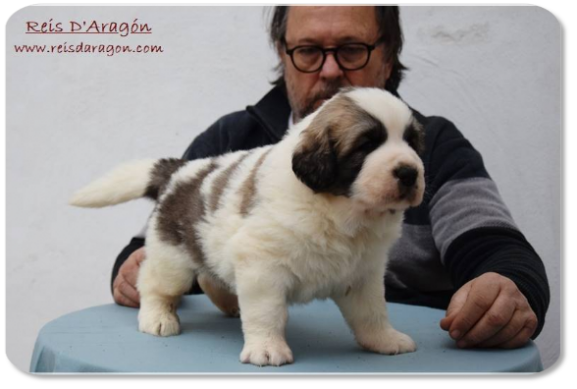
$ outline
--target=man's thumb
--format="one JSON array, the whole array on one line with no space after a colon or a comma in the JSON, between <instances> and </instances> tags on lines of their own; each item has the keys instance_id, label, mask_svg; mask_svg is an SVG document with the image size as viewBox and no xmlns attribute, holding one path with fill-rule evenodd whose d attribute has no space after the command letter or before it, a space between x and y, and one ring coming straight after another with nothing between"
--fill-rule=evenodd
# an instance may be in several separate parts
<instances>
[{"instance_id":1,"label":"man's thumb","mask_svg":"<svg viewBox=\"0 0 577 389\"><path fill-rule=\"evenodd\" d=\"M445 317L441 320L440 325L443 330L449 330L450 327L455 317L464 305L468 297L469 292L471 288L469 282L459 289L453 296L451 300L447 309Z\"/></svg>"}]
</instances>

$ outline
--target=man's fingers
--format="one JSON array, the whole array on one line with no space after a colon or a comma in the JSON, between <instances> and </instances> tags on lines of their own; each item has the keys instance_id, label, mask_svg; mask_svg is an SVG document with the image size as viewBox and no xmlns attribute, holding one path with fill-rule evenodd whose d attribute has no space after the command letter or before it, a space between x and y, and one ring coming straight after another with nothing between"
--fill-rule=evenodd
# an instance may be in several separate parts
<instances>
[{"instance_id":1,"label":"man's fingers","mask_svg":"<svg viewBox=\"0 0 577 389\"><path fill-rule=\"evenodd\" d=\"M139 303L140 299L139 293L133 285L127 282L121 282L119 285L119 291L125 296L136 303Z\"/></svg>"},{"instance_id":2,"label":"man's fingers","mask_svg":"<svg viewBox=\"0 0 577 389\"><path fill-rule=\"evenodd\" d=\"M492 347L509 348L518 347L526 343L534 333L537 327L537 320L535 315L531 312L520 310L516 310L510 322L504 328L491 338L477 345L484 348Z\"/></svg>"},{"instance_id":3,"label":"man's fingers","mask_svg":"<svg viewBox=\"0 0 577 389\"><path fill-rule=\"evenodd\" d=\"M445 318L441 320L441 327L449 332L450 336L457 341L457 347L490 347L513 348L523 346L535 332L538 325L537 317L518 288L510 279L495 273L485 273L461 287L451 301Z\"/></svg>"},{"instance_id":4,"label":"man's fingers","mask_svg":"<svg viewBox=\"0 0 577 389\"><path fill-rule=\"evenodd\" d=\"M124 269L123 269L119 272L119 276L121 275L126 282L132 286L135 287L137 282L139 266L135 262L134 264Z\"/></svg>"},{"instance_id":5,"label":"man's fingers","mask_svg":"<svg viewBox=\"0 0 577 389\"><path fill-rule=\"evenodd\" d=\"M454 316L446 316L445 318L441 319L440 324L441 329L448 331L454 319Z\"/></svg>"},{"instance_id":6,"label":"man's fingers","mask_svg":"<svg viewBox=\"0 0 577 389\"><path fill-rule=\"evenodd\" d=\"M509 323L505 326L493 336L479 343L478 346L484 348L495 347L514 338L522 329L524 325L525 321L522 314L519 310L516 310Z\"/></svg>"},{"instance_id":7,"label":"man's fingers","mask_svg":"<svg viewBox=\"0 0 577 389\"><path fill-rule=\"evenodd\" d=\"M129 257L121 267L118 274L117 279L120 282L125 282L129 284L131 290L126 290L122 289L122 292L129 297L136 301L139 299L134 299L134 293L132 292L135 288L137 281L140 265L145 257L144 252L144 248L140 248L131 254Z\"/></svg>"},{"instance_id":8,"label":"man's fingers","mask_svg":"<svg viewBox=\"0 0 577 389\"><path fill-rule=\"evenodd\" d=\"M145 257L144 252L144 248L140 248L130 255L120 268L117 276L113 283L113 293L114 301L118 304L131 307L138 307L140 302L140 297L136 287L137 280L140 264Z\"/></svg>"},{"instance_id":9,"label":"man's fingers","mask_svg":"<svg viewBox=\"0 0 577 389\"><path fill-rule=\"evenodd\" d=\"M473 282L467 299L463 306L456 315L450 326L449 331L451 337L457 340L462 338L466 333L470 331L473 327L484 315L488 311L499 294L500 288L493 288L477 284Z\"/></svg>"},{"instance_id":10,"label":"man's fingers","mask_svg":"<svg viewBox=\"0 0 577 389\"><path fill-rule=\"evenodd\" d=\"M509 338L517 333L522 328L523 324L522 314L515 310L515 306L511 304L507 296L500 294L489 309L471 329L457 343L458 347L470 347L478 345L492 338L498 334L501 336L509 336ZM506 339L503 339L500 343Z\"/></svg>"},{"instance_id":11,"label":"man's fingers","mask_svg":"<svg viewBox=\"0 0 577 389\"><path fill-rule=\"evenodd\" d=\"M122 293L119 289L115 289L113 295L114 299L117 304L129 307L138 308L140 304Z\"/></svg>"},{"instance_id":12,"label":"man's fingers","mask_svg":"<svg viewBox=\"0 0 577 389\"><path fill-rule=\"evenodd\" d=\"M140 298L139 294L135 287L132 283L128 282L126 278L120 273L115 280L113 286L113 294L115 301L119 304L129 306L139 306Z\"/></svg>"},{"instance_id":13,"label":"man's fingers","mask_svg":"<svg viewBox=\"0 0 577 389\"><path fill-rule=\"evenodd\" d=\"M529 326L525 326L514 338L498 345L499 348L508 349L519 348L526 344L535 331L536 327Z\"/></svg>"}]
</instances>

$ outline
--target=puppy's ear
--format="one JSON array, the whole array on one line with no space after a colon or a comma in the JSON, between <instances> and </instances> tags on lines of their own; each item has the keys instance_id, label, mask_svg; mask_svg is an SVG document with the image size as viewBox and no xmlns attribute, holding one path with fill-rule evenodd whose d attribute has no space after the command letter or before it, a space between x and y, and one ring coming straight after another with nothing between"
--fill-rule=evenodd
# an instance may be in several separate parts
<instances>
[{"instance_id":1,"label":"puppy's ear","mask_svg":"<svg viewBox=\"0 0 577 389\"><path fill-rule=\"evenodd\" d=\"M425 147L425 139L424 128L422 124L414 117L413 117L409 125L405 131L403 138L409 145L411 147L415 150L418 155L422 155L424 151Z\"/></svg>"},{"instance_id":2,"label":"puppy's ear","mask_svg":"<svg viewBox=\"0 0 577 389\"><path fill-rule=\"evenodd\" d=\"M314 131L309 128L301 133L301 141L293 153L292 164L293 171L298 178L306 185L316 193L325 191L333 185L336 179L337 173L337 156L333 145L330 138L328 128L326 128L321 131Z\"/></svg>"}]
</instances>

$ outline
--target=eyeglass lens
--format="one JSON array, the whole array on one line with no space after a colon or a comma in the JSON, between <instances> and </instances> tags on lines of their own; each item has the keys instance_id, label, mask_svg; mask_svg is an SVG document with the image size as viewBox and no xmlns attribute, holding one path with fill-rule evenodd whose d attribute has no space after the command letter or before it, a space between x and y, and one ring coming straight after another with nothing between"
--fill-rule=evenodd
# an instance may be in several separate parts
<instances>
[{"instance_id":1,"label":"eyeglass lens","mask_svg":"<svg viewBox=\"0 0 577 389\"><path fill-rule=\"evenodd\" d=\"M368 47L360 44L347 44L332 50L335 54L336 60L342 68L349 70L354 70L364 66L368 60L369 51ZM323 49L315 46L303 46L295 49L293 53L293 61L298 70L305 71L314 71L318 70L322 67L326 54L323 55Z\"/></svg>"}]
</instances>

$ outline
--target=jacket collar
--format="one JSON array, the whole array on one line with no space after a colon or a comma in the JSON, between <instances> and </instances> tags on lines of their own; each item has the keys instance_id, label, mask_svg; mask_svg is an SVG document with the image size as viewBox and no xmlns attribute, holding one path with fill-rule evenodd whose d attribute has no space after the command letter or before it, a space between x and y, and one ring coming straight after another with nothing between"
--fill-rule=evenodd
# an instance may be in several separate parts
<instances>
[{"instance_id":1,"label":"jacket collar","mask_svg":"<svg viewBox=\"0 0 577 389\"><path fill-rule=\"evenodd\" d=\"M272 136L279 141L283 137L287 130L291 109L284 88L276 86L271 90L254 106L247 106L248 113Z\"/></svg>"}]
</instances>

